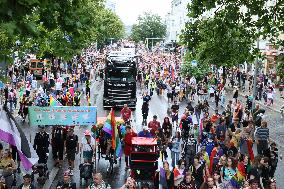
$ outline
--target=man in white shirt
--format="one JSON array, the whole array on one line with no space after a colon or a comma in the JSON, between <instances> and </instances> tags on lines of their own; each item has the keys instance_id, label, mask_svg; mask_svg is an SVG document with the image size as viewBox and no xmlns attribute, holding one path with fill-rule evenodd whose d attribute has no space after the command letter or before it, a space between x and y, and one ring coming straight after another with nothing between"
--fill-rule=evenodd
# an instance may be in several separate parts
<instances>
[{"instance_id":1,"label":"man in white shirt","mask_svg":"<svg viewBox=\"0 0 284 189\"><path fill-rule=\"evenodd\" d=\"M55 83L56 94L59 95L60 93L61 90L62 92L62 83L58 81Z\"/></svg>"},{"instance_id":2,"label":"man in white shirt","mask_svg":"<svg viewBox=\"0 0 284 189\"><path fill-rule=\"evenodd\" d=\"M88 130L87 129L84 133L85 136L83 137L81 142L81 146L80 150L83 155L84 161L84 162L89 163L91 163L93 158L93 156L95 149L95 142L93 138L92 136L91 138L91 132Z\"/></svg>"}]
</instances>

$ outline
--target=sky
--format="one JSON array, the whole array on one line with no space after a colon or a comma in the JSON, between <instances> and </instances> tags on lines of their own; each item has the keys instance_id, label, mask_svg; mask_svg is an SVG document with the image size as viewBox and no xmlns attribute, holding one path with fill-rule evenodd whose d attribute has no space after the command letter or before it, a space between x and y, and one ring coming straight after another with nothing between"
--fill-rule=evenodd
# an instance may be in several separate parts
<instances>
[{"instance_id":1,"label":"sky","mask_svg":"<svg viewBox=\"0 0 284 189\"><path fill-rule=\"evenodd\" d=\"M116 3L116 13L122 20L125 25L132 25L137 22L136 21L139 15L143 14L143 12L151 12L159 15L164 19L166 14L171 11L170 10L171 6L171 1L173 0L114 0L112 1Z\"/></svg>"}]
</instances>

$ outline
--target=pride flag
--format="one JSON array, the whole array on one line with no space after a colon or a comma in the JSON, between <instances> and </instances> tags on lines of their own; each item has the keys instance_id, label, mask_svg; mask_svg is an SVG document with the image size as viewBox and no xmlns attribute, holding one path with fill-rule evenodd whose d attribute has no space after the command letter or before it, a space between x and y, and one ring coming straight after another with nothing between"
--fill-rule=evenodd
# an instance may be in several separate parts
<instances>
[{"instance_id":1,"label":"pride flag","mask_svg":"<svg viewBox=\"0 0 284 189\"><path fill-rule=\"evenodd\" d=\"M62 104L52 95L50 95L50 106L62 106Z\"/></svg>"},{"instance_id":2,"label":"pride flag","mask_svg":"<svg viewBox=\"0 0 284 189\"><path fill-rule=\"evenodd\" d=\"M110 135L112 135L112 131L111 120L111 114L108 115L103 127L103 131L104 131Z\"/></svg>"},{"instance_id":3,"label":"pride flag","mask_svg":"<svg viewBox=\"0 0 284 189\"><path fill-rule=\"evenodd\" d=\"M116 123L114 111L112 108L108 116L107 115L107 119L104 124L103 130L107 133L111 135L112 139L112 147L114 150L117 157L121 157L122 155L122 147L120 139L118 133L118 129Z\"/></svg>"},{"instance_id":4,"label":"pride flag","mask_svg":"<svg viewBox=\"0 0 284 189\"><path fill-rule=\"evenodd\" d=\"M232 187L236 189L240 189L241 188L240 185L241 187L241 182L238 177L238 173L236 172L234 176L230 179L230 183Z\"/></svg>"},{"instance_id":5,"label":"pride flag","mask_svg":"<svg viewBox=\"0 0 284 189\"><path fill-rule=\"evenodd\" d=\"M237 177L239 182L242 183L245 178L246 174L245 171L245 167L243 163L239 163L237 167L238 169L237 173Z\"/></svg>"},{"instance_id":6,"label":"pride flag","mask_svg":"<svg viewBox=\"0 0 284 189\"><path fill-rule=\"evenodd\" d=\"M116 138L118 134L117 129L115 118L114 110L112 108L110 112L111 117L110 122L111 120L110 124L111 122L111 130L112 128L111 132L113 133L111 133L112 137L112 148L115 149L116 149Z\"/></svg>"}]
</instances>

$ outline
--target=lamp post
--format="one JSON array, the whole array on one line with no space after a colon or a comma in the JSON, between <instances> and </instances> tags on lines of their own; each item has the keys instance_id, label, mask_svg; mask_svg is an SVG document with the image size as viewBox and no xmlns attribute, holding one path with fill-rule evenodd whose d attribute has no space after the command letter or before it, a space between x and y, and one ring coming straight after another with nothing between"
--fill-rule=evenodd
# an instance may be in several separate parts
<instances>
[{"instance_id":1,"label":"lamp post","mask_svg":"<svg viewBox=\"0 0 284 189\"><path fill-rule=\"evenodd\" d=\"M258 56L256 56L254 68L254 73L253 88L253 92L252 105L252 109L256 108L255 107L256 90L257 77L258 73L258 69L259 65ZM257 40L257 49L259 49L259 37Z\"/></svg>"},{"instance_id":2,"label":"lamp post","mask_svg":"<svg viewBox=\"0 0 284 189\"><path fill-rule=\"evenodd\" d=\"M151 52L153 49L153 30L151 29L152 34L151 38L152 36L152 45Z\"/></svg>"}]
</instances>

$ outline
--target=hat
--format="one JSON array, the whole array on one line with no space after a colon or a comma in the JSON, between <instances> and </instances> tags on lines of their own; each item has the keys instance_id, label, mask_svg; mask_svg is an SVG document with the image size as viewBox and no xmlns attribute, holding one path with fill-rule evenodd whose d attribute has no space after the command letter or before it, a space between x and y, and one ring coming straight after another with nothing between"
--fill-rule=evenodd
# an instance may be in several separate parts
<instances>
[{"instance_id":1,"label":"hat","mask_svg":"<svg viewBox=\"0 0 284 189\"><path fill-rule=\"evenodd\" d=\"M64 172L64 177L66 177L73 176L73 172L69 170L68 170Z\"/></svg>"},{"instance_id":2,"label":"hat","mask_svg":"<svg viewBox=\"0 0 284 189\"><path fill-rule=\"evenodd\" d=\"M90 136L91 134L89 130L85 130L84 135L86 136Z\"/></svg>"},{"instance_id":3,"label":"hat","mask_svg":"<svg viewBox=\"0 0 284 189\"><path fill-rule=\"evenodd\" d=\"M147 126L143 126L143 130L148 130L148 127Z\"/></svg>"}]
</instances>

